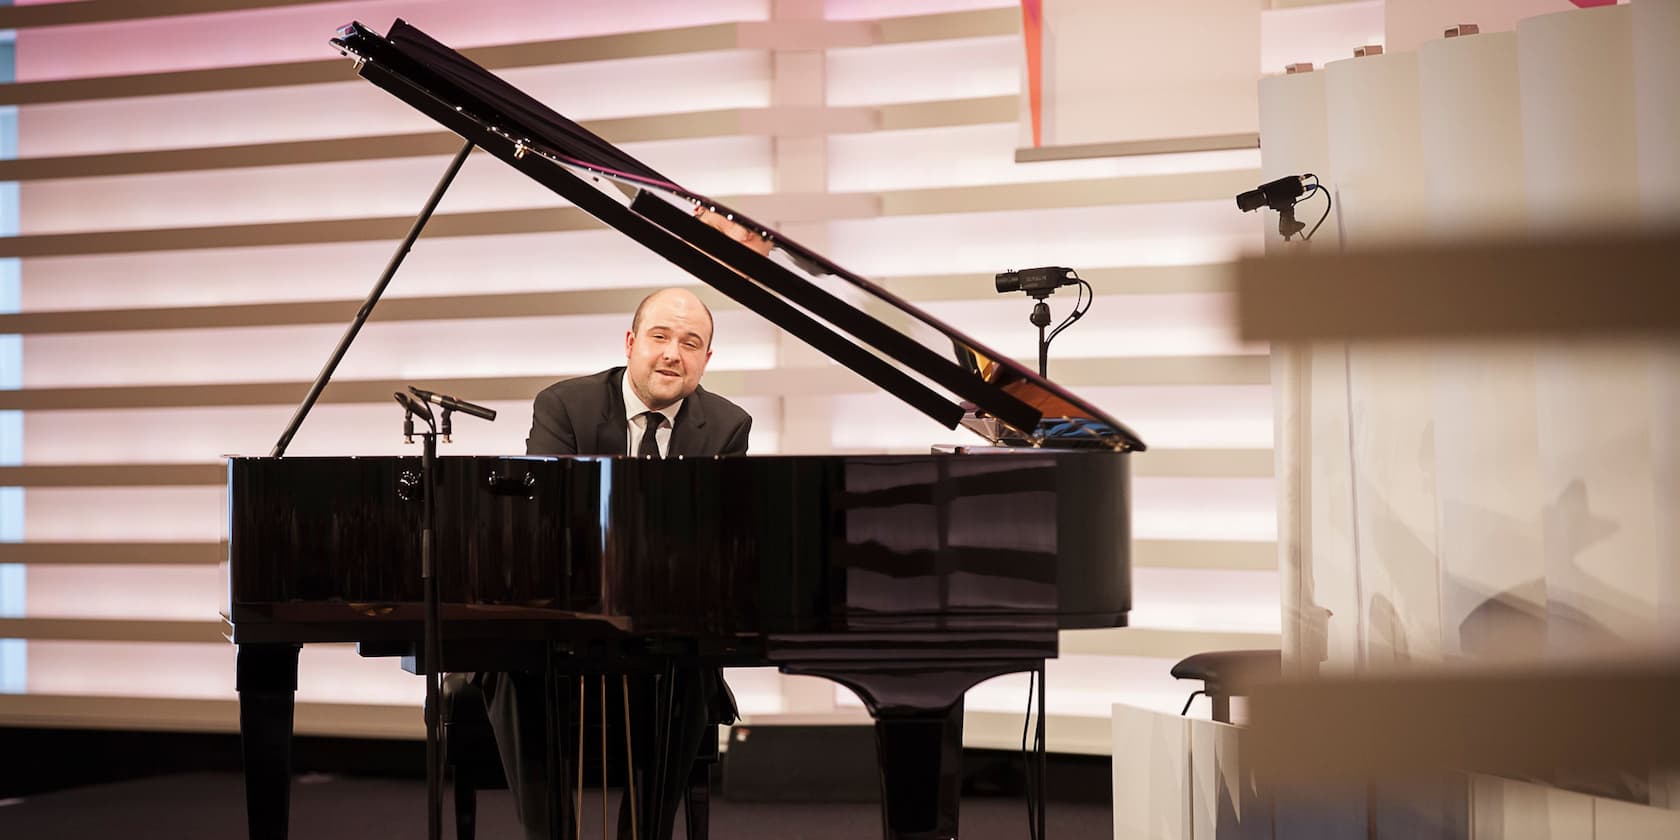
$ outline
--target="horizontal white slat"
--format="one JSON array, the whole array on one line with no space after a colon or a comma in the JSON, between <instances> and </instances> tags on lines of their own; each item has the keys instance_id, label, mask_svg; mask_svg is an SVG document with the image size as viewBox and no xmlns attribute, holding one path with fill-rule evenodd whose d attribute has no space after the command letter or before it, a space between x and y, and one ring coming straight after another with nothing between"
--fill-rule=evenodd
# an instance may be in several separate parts
<instances>
[{"instance_id":1,"label":"horizontal white slat","mask_svg":"<svg viewBox=\"0 0 1680 840\"><path fill-rule=\"evenodd\" d=\"M1280 634L1272 633L1199 630L1173 630L1130 627L1105 630L1076 630L1061 632L1061 651L1064 655L1079 654L1146 657L1177 660L1198 653L1221 650L1276 649L1282 644Z\"/></svg>"},{"instance_id":2,"label":"horizontal white slat","mask_svg":"<svg viewBox=\"0 0 1680 840\"><path fill-rule=\"evenodd\" d=\"M0 725L23 727L192 732L238 732L238 702L233 699L103 696L37 694L0 694ZM418 706L299 702L294 709L294 735L311 736L422 739L426 728Z\"/></svg>"}]
</instances>

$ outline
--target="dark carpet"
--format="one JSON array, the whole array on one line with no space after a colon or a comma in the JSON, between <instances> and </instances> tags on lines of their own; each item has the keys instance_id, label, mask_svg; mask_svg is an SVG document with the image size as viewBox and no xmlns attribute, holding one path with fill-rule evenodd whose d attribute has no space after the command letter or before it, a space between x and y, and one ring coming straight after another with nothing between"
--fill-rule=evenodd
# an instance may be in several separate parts
<instances>
[{"instance_id":1,"label":"dark carpet","mask_svg":"<svg viewBox=\"0 0 1680 840\"><path fill-rule=\"evenodd\" d=\"M243 783L239 774L192 772L48 792L0 801L0 838L7 840L224 840L244 837ZM424 838L426 830L424 782L420 780L314 774L299 777L293 787L291 837L312 840L365 840L369 838ZM855 840L881 837L877 804L736 802L713 797L711 836L720 840ZM960 831L964 840L1017 840L1028 837L1026 804L1019 798L971 796L963 801ZM1107 803L1051 801L1047 816L1047 836L1056 840L1083 840L1112 837L1112 811ZM516 840L520 837L506 790L480 792L478 837L484 840ZM599 790L588 791L584 801L585 839L601 836ZM454 838L448 794L444 802L445 838ZM609 806L616 815L616 796Z\"/></svg>"}]
</instances>

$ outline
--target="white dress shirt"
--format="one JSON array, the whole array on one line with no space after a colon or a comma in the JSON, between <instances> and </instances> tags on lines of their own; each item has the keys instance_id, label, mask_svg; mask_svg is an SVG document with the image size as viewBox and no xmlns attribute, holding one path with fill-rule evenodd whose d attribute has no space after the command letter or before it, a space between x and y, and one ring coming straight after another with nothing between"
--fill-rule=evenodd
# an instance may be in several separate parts
<instances>
[{"instance_id":1,"label":"white dress shirt","mask_svg":"<svg viewBox=\"0 0 1680 840\"><path fill-rule=\"evenodd\" d=\"M628 380L627 369L621 379L621 387L627 420L626 455L636 455L647 419L641 415L650 410L636 394ZM665 421L655 433L661 457L668 457L671 437L675 419L681 407L683 400L679 400L659 411L665 417Z\"/></svg>"}]
</instances>

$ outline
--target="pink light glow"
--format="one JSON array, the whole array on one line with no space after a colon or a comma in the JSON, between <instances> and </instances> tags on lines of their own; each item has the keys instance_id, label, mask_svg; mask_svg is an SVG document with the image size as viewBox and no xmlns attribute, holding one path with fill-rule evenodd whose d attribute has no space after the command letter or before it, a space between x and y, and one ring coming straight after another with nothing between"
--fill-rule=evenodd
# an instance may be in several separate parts
<instances>
[{"instance_id":1,"label":"pink light glow","mask_svg":"<svg viewBox=\"0 0 1680 840\"><path fill-rule=\"evenodd\" d=\"M334 138L439 130L437 124L381 90L354 78L347 62L344 82L246 90L223 91L20 106L19 122L20 157L66 155ZM585 120L730 108L762 107L769 104L770 55L760 51L735 50L514 69L500 73L504 79L571 118Z\"/></svg>"},{"instance_id":2,"label":"pink light glow","mask_svg":"<svg viewBox=\"0 0 1680 840\"><path fill-rule=\"evenodd\" d=\"M423 204L447 158L424 157L22 182L19 201L28 209L19 222L21 234L234 224L411 215ZM716 137L624 145L626 150L658 169L681 174L684 186L703 194L729 195L766 194L772 191L770 139L765 137ZM564 199L485 153L471 156L437 210L440 214L513 209L544 209L565 206ZM354 183L354 190L327 187Z\"/></svg>"},{"instance_id":3,"label":"pink light glow","mask_svg":"<svg viewBox=\"0 0 1680 840\"><path fill-rule=\"evenodd\" d=\"M19 30L15 67L18 81L123 75L332 58L338 54L326 43L338 27L356 19L382 32L399 16L455 48L683 27L739 20L765 20L769 14L765 0L709 0L703 4L679 0L641 0L631 3L608 0L497 0L493 3L470 3L463 0L364 0L357 2L329 3Z\"/></svg>"},{"instance_id":4,"label":"pink light glow","mask_svg":"<svg viewBox=\"0 0 1680 840\"><path fill-rule=\"evenodd\" d=\"M116 385L310 381L344 330L342 323L304 326L235 328L26 336L24 342L25 370L22 387L76 387ZM337 372L338 379L404 378L408 379L486 376L547 376L561 365L581 374L623 363L624 313L602 315L554 316L503 319L372 323L363 332ZM762 370L775 366L776 328L754 313L738 310L717 313L718 347L711 370Z\"/></svg>"},{"instance_id":5,"label":"pink light glow","mask_svg":"<svg viewBox=\"0 0 1680 840\"><path fill-rule=\"evenodd\" d=\"M75 309L206 305L362 298L390 256L395 243L388 241L362 242L24 259L22 305L25 311ZM584 290L699 283L684 272L613 230L420 239L386 297L461 294L464 278L471 278L474 293Z\"/></svg>"},{"instance_id":6,"label":"pink light glow","mask_svg":"<svg viewBox=\"0 0 1680 840\"><path fill-rule=\"evenodd\" d=\"M229 644L155 644L108 642L57 642L35 641L29 643L27 685L33 694L234 699L234 646ZM420 704L425 684L390 661L361 659L350 645L307 645L299 658L299 702Z\"/></svg>"}]
</instances>

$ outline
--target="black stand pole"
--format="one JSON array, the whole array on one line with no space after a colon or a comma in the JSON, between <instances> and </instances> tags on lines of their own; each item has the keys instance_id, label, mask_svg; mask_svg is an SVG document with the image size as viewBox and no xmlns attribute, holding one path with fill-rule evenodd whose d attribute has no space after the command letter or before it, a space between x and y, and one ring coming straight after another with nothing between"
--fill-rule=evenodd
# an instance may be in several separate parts
<instances>
[{"instance_id":1,"label":"black stand pole","mask_svg":"<svg viewBox=\"0 0 1680 840\"><path fill-rule=\"evenodd\" d=\"M473 142L467 141L463 145L432 192L411 228L340 340L270 453L270 457L281 457L357 335L392 278L400 266L474 146Z\"/></svg>"},{"instance_id":2,"label":"black stand pole","mask_svg":"<svg viewBox=\"0 0 1680 840\"><path fill-rule=\"evenodd\" d=\"M413 443L414 418L418 417L427 424L427 429L420 433L423 445L419 496L421 506L421 551L420 564L423 604L423 634L421 655L417 657L416 671L425 679L426 772L427 778L427 824L429 840L441 840L442 825L441 804L442 765L440 675L442 668L440 629L440 595L435 554L437 489L440 483L437 478L436 449L440 426L430 409L401 391L393 395L405 409L403 435L405 443ZM443 409L441 433L448 435L450 409Z\"/></svg>"},{"instance_id":3,"label":"black stand pole","mask_svg":"<svg viewBox=\"0 0 1680 840\"><path fill-rule=\"evenodd\" d=\"M1038 328L1038 372L1041 377L1047 378L1047 367L1048 341L1046 337L1046 330L1051 320L1051 314L1045 298L1048 292L1043 295L1033 294L1037 300L1029 321Z\"/></svg>"},{"instance_id":4,"label":"black stand pole","mask_svg":"<svg viewBox=\"0 0 1680 840\"><path fill-rule=\"evenodd\" d=\"M424 635L426 695L425 701L427 738L428 840L441 840L441 765L439 676L442 664L441 655L439 589L434 555L437 476L436 471L437 433L435 429L423 433L422 484L424 494L422 515L421 564L424 606Z\"/></svg>"}]
</instances>

